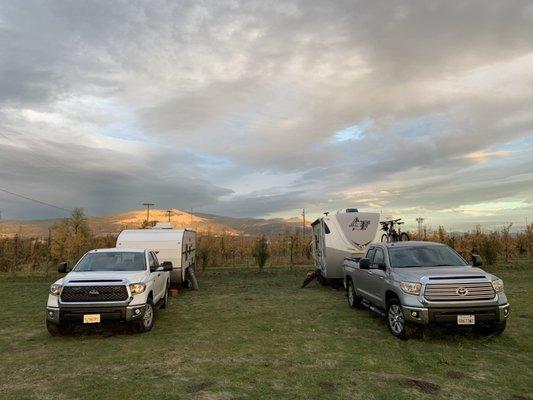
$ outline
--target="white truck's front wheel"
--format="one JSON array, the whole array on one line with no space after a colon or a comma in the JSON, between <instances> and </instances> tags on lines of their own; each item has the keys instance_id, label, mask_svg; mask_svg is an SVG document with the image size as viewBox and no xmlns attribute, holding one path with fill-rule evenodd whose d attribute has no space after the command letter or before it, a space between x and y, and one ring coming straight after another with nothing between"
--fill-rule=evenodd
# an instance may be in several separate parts
<instances>
[{"instance_id":1,"label":"white truck's front wheel","mask_svg":"<svg viewBox=\"0 0 533 400\"><path fill-rule=\"evenodd\" d=\"M137 330L140 332L147 332L151 330L153 326L154 322L154 315L155 313L153 301L149 298L146 303L143 317L137 322Z\"/></svg>"}]
</instances>

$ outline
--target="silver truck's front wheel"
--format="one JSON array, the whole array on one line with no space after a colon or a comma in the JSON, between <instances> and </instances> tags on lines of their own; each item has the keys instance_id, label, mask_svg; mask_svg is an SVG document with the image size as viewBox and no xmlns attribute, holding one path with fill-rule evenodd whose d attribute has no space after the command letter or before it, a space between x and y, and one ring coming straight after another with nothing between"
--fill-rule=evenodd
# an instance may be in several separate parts
<instances>
[{"instance_id":1,"label":"silver truck's front wheel","mask_svg":"<svg viewBox=\"0 0 533 400\"><path fill-rule=\"evenodd\" d=\"M391 329L395 335L399 335L403 332L405 323L403 313L399 305L393 304L389 308L388 315L389 325Z\"/></svg>"},{"instance_id":2,"label":"silver truck's front wheel","mask_svg":"<svg viewBox=\"0 0 533 400\"><path fill-rule=\"evenodd\" d=\"M415 325L406 321L401 304L397 298L393 298L387 303L386 312L387 324L390 331L393 335L401 339L405 340L417 334L419 330Z\"/></svg>"}]
</instances>

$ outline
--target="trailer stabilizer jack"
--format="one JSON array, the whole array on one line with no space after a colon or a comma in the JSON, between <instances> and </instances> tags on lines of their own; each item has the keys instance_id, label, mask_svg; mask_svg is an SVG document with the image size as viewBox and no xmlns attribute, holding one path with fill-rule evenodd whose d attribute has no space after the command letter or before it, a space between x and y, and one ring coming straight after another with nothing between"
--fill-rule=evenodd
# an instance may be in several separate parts
<instances>
[{"instance_id":1,"label":"trailer stabilizer jack","mask_svg":"<svg viewBox=\"0 0 533 400\"><path fill-rule=\"evenodd\" d=\"M315 271L308 271L305 279L302 283L301 286L301 288L305 288L310 282L317 279L317 272Z\"/></svg>"}]
</instances>

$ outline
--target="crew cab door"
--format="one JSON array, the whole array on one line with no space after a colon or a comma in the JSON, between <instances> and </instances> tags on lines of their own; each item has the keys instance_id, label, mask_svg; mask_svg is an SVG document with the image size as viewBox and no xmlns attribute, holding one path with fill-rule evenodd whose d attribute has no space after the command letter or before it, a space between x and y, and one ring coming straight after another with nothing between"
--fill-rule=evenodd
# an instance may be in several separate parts
<instances>
[{"instance_id":1,"label":"crew cab door","mask_svg":"<svg viewBox=\"0 0 533 400\"><path fill-rule=\"evenodd\" d=\"M373 298L370 292L370 274L371 270L356 268L354 271L354 282L355 288L357 295L362 297L371 302L373 302ZM374 255L376 249L371 247L368 250L365 257L369 259L371 266L373 263Z\"/></svg>"},{"instance_id":2,"label":"crew cab door","mask_svg":"<svg viewBox=\"0 0 533 400\"><path fill-rule=\"evenodd\" d=\"M378 268L379 265L386 265L385 253L381 247L377 247L375 251L373 259L371 262L371 268L369 271L367 284L368 286L369 295L372 302L376 305L383 308L385 307L384 301L385 295L385 284L386 272Z\"/></svg>"},{"instance_id":3,"label":"crew cab door","mask_svg":"<svg viewBox=\"0 0 533 400\"><path fill-rule=\"evenodd\" d=\"M165 275L163 271L156 271L159 267L159 263L155 254L151 250L148 254L148 261L151 273L151 279L153 279L154 297L154 302L158 302L162 295L164 290L165 280Z\"/></svg>"}]
</instances>

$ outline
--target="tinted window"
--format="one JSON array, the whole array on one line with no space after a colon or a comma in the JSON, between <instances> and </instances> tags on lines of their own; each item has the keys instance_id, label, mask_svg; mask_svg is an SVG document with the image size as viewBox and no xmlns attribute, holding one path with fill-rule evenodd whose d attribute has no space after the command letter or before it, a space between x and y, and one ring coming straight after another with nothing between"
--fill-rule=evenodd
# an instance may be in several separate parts
<instances>
[{"instance_id":1,"label":"tinted window","mask_svg":"<svg viewBox=\"0 0 533 400\"><path fill-rule=\"evenodd\" d=\"M375 253L373 262L376 264L384 264L385 262L384 258L384 254L382 250L382 249L377 248Z\"/></svg>"},{"instance_id":2,"label":"tinted window","mask_svg":"<svg viewBox=\"0 0 533 400\"><path fill-rule=\"evenodd\" d=\"M150 253L152 252L148 253L149 266L152 267L157 267L158 265L157 260L153 254L154 253Z\"/></svg>"},{"instance_id":3,"label":"tinted window","mask_svg":"<svg viewBox=\"0 0 533 400\"><path fill-rule=\"evenodd\" d=\"M373 248L374 249L370 249L367 255L368 260L369 258L370 263L373 263L374 255L376 250Z\"/></svg>"},{"instance_id":4,"label":"tinted window","mask_svg":"<svg viewBox=\"0 0 533 400\"><path fill-rule=\"evenodd\" d=\"M447 246L416 246L411 247L396 247L398 248L388 247L389 255L392 267L400 268L403 267L429 267L452 266L464 266L468 265L456 252Z\"/></svg>"},{"instance_id":5,"label":"tinted window","mask_svg":"<svg viewBox=\"0 0 533 400\"><path fill-rule=\"evenodd\" d=\"M77 272L100 271L141 271L146 269L146 266L143 253L137 252L102 252L98 253L90 253L85 255L79 262L73 270Z\"/></svg>"}]
</instances>

